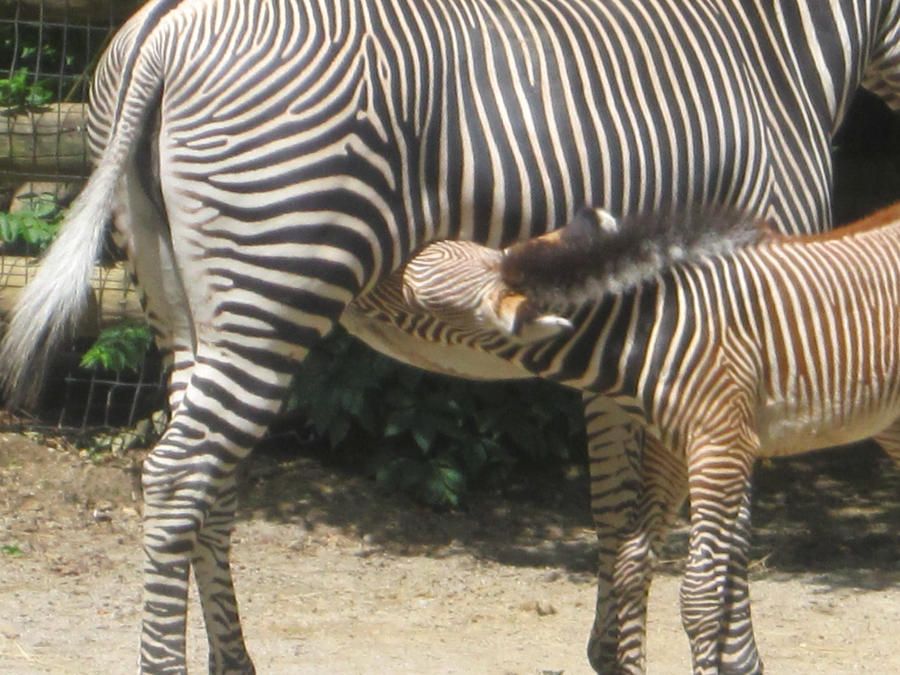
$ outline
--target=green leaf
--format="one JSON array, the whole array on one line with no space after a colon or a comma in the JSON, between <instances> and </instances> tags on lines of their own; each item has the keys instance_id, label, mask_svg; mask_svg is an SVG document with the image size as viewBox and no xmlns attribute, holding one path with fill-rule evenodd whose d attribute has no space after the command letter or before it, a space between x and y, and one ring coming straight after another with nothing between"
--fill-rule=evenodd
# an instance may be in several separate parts
<instances>
[{"instance_id":1,"label":"green leaf","mask_svg":"<svg viewBox=\"0 0 900 675\"><path fill-rule=\"evenodd\" d=\"M21 557L25 555L24 551L21 550L18 545L13 544L11 545L5 545L0 548L0 553L7 556L16 557Z\"/></svg>"},{"instance_id":2,"label":"green leaf","mask_svg":"<svg viewBox=\"0 0 900 675\"><path fill-rule=\"evenodd\" d=\"M88 368L101 367L108 370L121 371L127 370L138 371L152 342L152 335L149 328L146 324L129 321L124 321L102 331L92 346L86 351L81 360L81 367Z\"/></svg>"},{"instance_id":3,"label":"green leaf","mask_svg":"<svg viewBox=\"0 0 900 675\"><path fill-rule=\"evenodd\" d=\"M410 427L410 433L415 443L425 455L429 454L434 444L437 433L435 428L424 424Z\"/></svg>"},{"instance_id":4,"label":"green leaf","mask_svg":"<svg viewBox=\"0 0 900 675\"><path fill-rule=\"evenodd\" d=\"M384 425L384 436L387 437L397 436L406 432L413 428L416 417L416 411L410 406L390 411Z\"/></svg>"},{"instance_id":5,"label":"green leaf","mask_svg":"<svg viewBox=\"0 0 900 675\"><path fill-rule=\"evenodd\" d=\"M57 235L64 213L57 205L55 195L30 195L24 198L28 206L28 210L11 213L0 213L0 240L8 242L20 241L33 245L37 252L44 250Z\"/></svg>"},{"instance_id":6,"label":"green leaf","mask_svg":"<svg viewBox=\"0 0 900 675\"><path fill-rule=\"evenodd\" d=\"M463 474L455 468L436 461L431 467L431 472L424 486L424 496L429 503L435 506L458 506L460 498L466 487L466 480Z\"/></svg>"}]
</instances>

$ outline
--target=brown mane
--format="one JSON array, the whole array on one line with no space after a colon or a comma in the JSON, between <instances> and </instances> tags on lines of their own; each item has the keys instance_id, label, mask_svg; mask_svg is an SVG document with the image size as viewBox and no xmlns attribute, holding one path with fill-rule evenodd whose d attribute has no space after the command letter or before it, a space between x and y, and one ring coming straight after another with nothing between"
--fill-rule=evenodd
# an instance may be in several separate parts
<instances>
[{"instance_id":1,"label":"brown mane","mask_svg":"<svg viewBox=\"0 0 900 675\"><path fill-rule=\"evenodd\" d=\"M760 241L769 235L769 230L757 220L742 214L720 209L715 211L698 211L666 216L642 214L618 219L615 231L604 226L600 213L594 210L582 210L566 227L541 237L509 247L501 263L501 273L505 282L515 290L537 297L567 298L583 291L589 284L593 290L621 290L653 277L670 265L712 255L725 254Z\"/></svg>"}]
</instances>

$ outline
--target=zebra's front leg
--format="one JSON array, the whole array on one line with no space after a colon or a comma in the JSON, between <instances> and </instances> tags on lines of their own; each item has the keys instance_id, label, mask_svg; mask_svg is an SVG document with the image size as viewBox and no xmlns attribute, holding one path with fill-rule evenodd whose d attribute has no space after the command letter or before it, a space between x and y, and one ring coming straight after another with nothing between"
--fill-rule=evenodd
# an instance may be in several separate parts
<instances>
[{"instance_id":1,"label":"zebra's front leg","mask_svg":"<svg viewBox=\"0 0 900 675\"><path fill-rule=\"evenodd\" d=\"M644 431L635 427L621 408L610 399L586 394L584 399L588 440L591 504L591 509L599 543L596 611L587 650L590 664L597 673L642 673L644 669L643 621L636 629L634 624L623 627L620 620L642 610L633 604L633 598L626 599L628 583L622 583L623 576L628 578L629 562L637 551L632 547L629 535L636 520L638 499L641 489L640 466Z\"/></svg>"},{"instance_id":2,"label":"zebra's front leg","mask_svg":"<svg viewBox=\"0 0 900 675\"><path fill-rule=\"evenodd\" d=\"M634 439L642 438L639 482L636 488L630 526L618 537L610 537L617 545L611 585L612 595L603 595L604 584L599 587L596 631L601 621L606 621L605 627L611 634L609 651L601 654L605 660L593 665L598 672L644 673L646 659L645 644L648 593L663 537L686 497L687 487L684 460L680 455L676 455L653 436L646 433ZM616 485L621 479L607 480L605 494L616 494ZM601 558L601 573L605 569Z\"/></svg>"},{"instance_id":3,"label":"zebra's front leg","mask_svg":"<svg viewBox=\"0 0 900 675\"><path fill-rule=\"evenodd\" d=\"M752 629L747 581L747 554L749 549L750 525L751 472L755 455L752 448L709 444L689 455L689 491L691 503L691 528L689 557L681 589L682 623L690 641L694 673L698 675L742 674L747 675L763 672Z\"/></svg>"},{"instance_id":4,"label":"zebra's front leg","mask_svg":"<svg viewBox=\"0 0 900 675\"><path fill-rule=\"evenodd\" d=\"M253 667L243 644L227 559L230 531L234 508L234 471L255 445L279 409L292 377L289 366L282 372L255 364L252 373L234 366L243 359L220 348L213 350L200 348L183 394L164 434L145 461L143 469L144 509L144 590L141 669L144 673L186 673L185 638L188 575L191 561L197 563L197 582L203 602L211 648L210 669L217 673L253 673Z\"/></svg>"},{"instance_id":5,"label":"zebra's front leg","mask_svg":"<svg viewBox=\"0 0 900 675\"><path fill-rule=\"evenodd\" d=\"M619 667L643 670L645 663L644 639L645 641L649 589L664 537L687 495L686 469L683 457L674 453L650 433L645 433L641 463L641 482L635 513L635 520L619 551L614 574L615 585L619 602L617 622L619 630Z\"/></svg>"}]
</instances>

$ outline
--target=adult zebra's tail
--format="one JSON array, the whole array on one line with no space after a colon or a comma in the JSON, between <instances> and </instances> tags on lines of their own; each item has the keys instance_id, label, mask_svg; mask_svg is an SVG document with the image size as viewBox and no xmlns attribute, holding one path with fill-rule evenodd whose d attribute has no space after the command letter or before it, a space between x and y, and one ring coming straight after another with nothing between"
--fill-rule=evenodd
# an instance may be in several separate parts
<instances>
[{"instance_id":1,"label":"adult zebra's tail","mask_svg":"<svg viewBox=\"0 0 900 675\"><path fill-rule=\"evenodd\" d=\"M73 328L83 309L90 291L89 279L103 239L104 226L109 216L118 176L117 167L100 164L68 214L59 236L44 257L36 277L22 292L14 308L0 351L0 374L8 405L33 404L39 391L48 359L63 336Z\"/></svg>"},{"instance_id":2,"label":"adult zebra's tail","mask_svg":"<svg viewBox=\"0 0 900 675\"><path fill-rule=\"evenodd\" d=\"M110 217L119 181L141 135L148 112L158 99L161 77L153 59L145 57L146 42L139 40L130 58L134 68L123 77L119 87L116 119L110 130L107 144L90 178L68 213L59 235L45 255L35 278L22 292L10 316L8 326L0 348L0 381L8 406L33 405L40 391L48 360L63 337L73 329L84 308L90 293L90 276L104 239L105 226ZM150 33L155 22L152 17L144 23Z\"/></svg>"}]
</instances>

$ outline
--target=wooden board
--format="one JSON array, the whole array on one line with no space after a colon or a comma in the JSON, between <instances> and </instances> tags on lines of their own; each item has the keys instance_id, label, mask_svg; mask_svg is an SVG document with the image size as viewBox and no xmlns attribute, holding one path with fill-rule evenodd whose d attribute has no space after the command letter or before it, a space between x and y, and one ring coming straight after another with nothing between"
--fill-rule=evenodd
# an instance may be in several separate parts
<instances>
[{"instance_id":1,"label":"wooden board","mask_svg":"<svg viewBox=\"0 0 900 675\"><path fill-rule=\"evenodd\" d=\"M78 335L87 337L95 336L103 329L124 319L142 319L144 315L139 300L139 295L122 263L109 267L95 267L91 283L93 293L87 310L78 328ZM4 320L14 305L20 291L36 273L38 266L37 259L15 256L0 256L0 320Z\"/></svg>"},{"instance_id":2,"label":"wooden board","mask_svg":"<svg viewBox=\"0 0 900 675\"><path fill-rule=\"evenodd\" d=\"M21 114L7 117L0 117L0 171L13 173L23 181L61 175L86 176L89 172L89 160L86 138L86 125L87 105L82 103L60 103L47 106L47 111Z\"/></svg>"}]
</instances>

